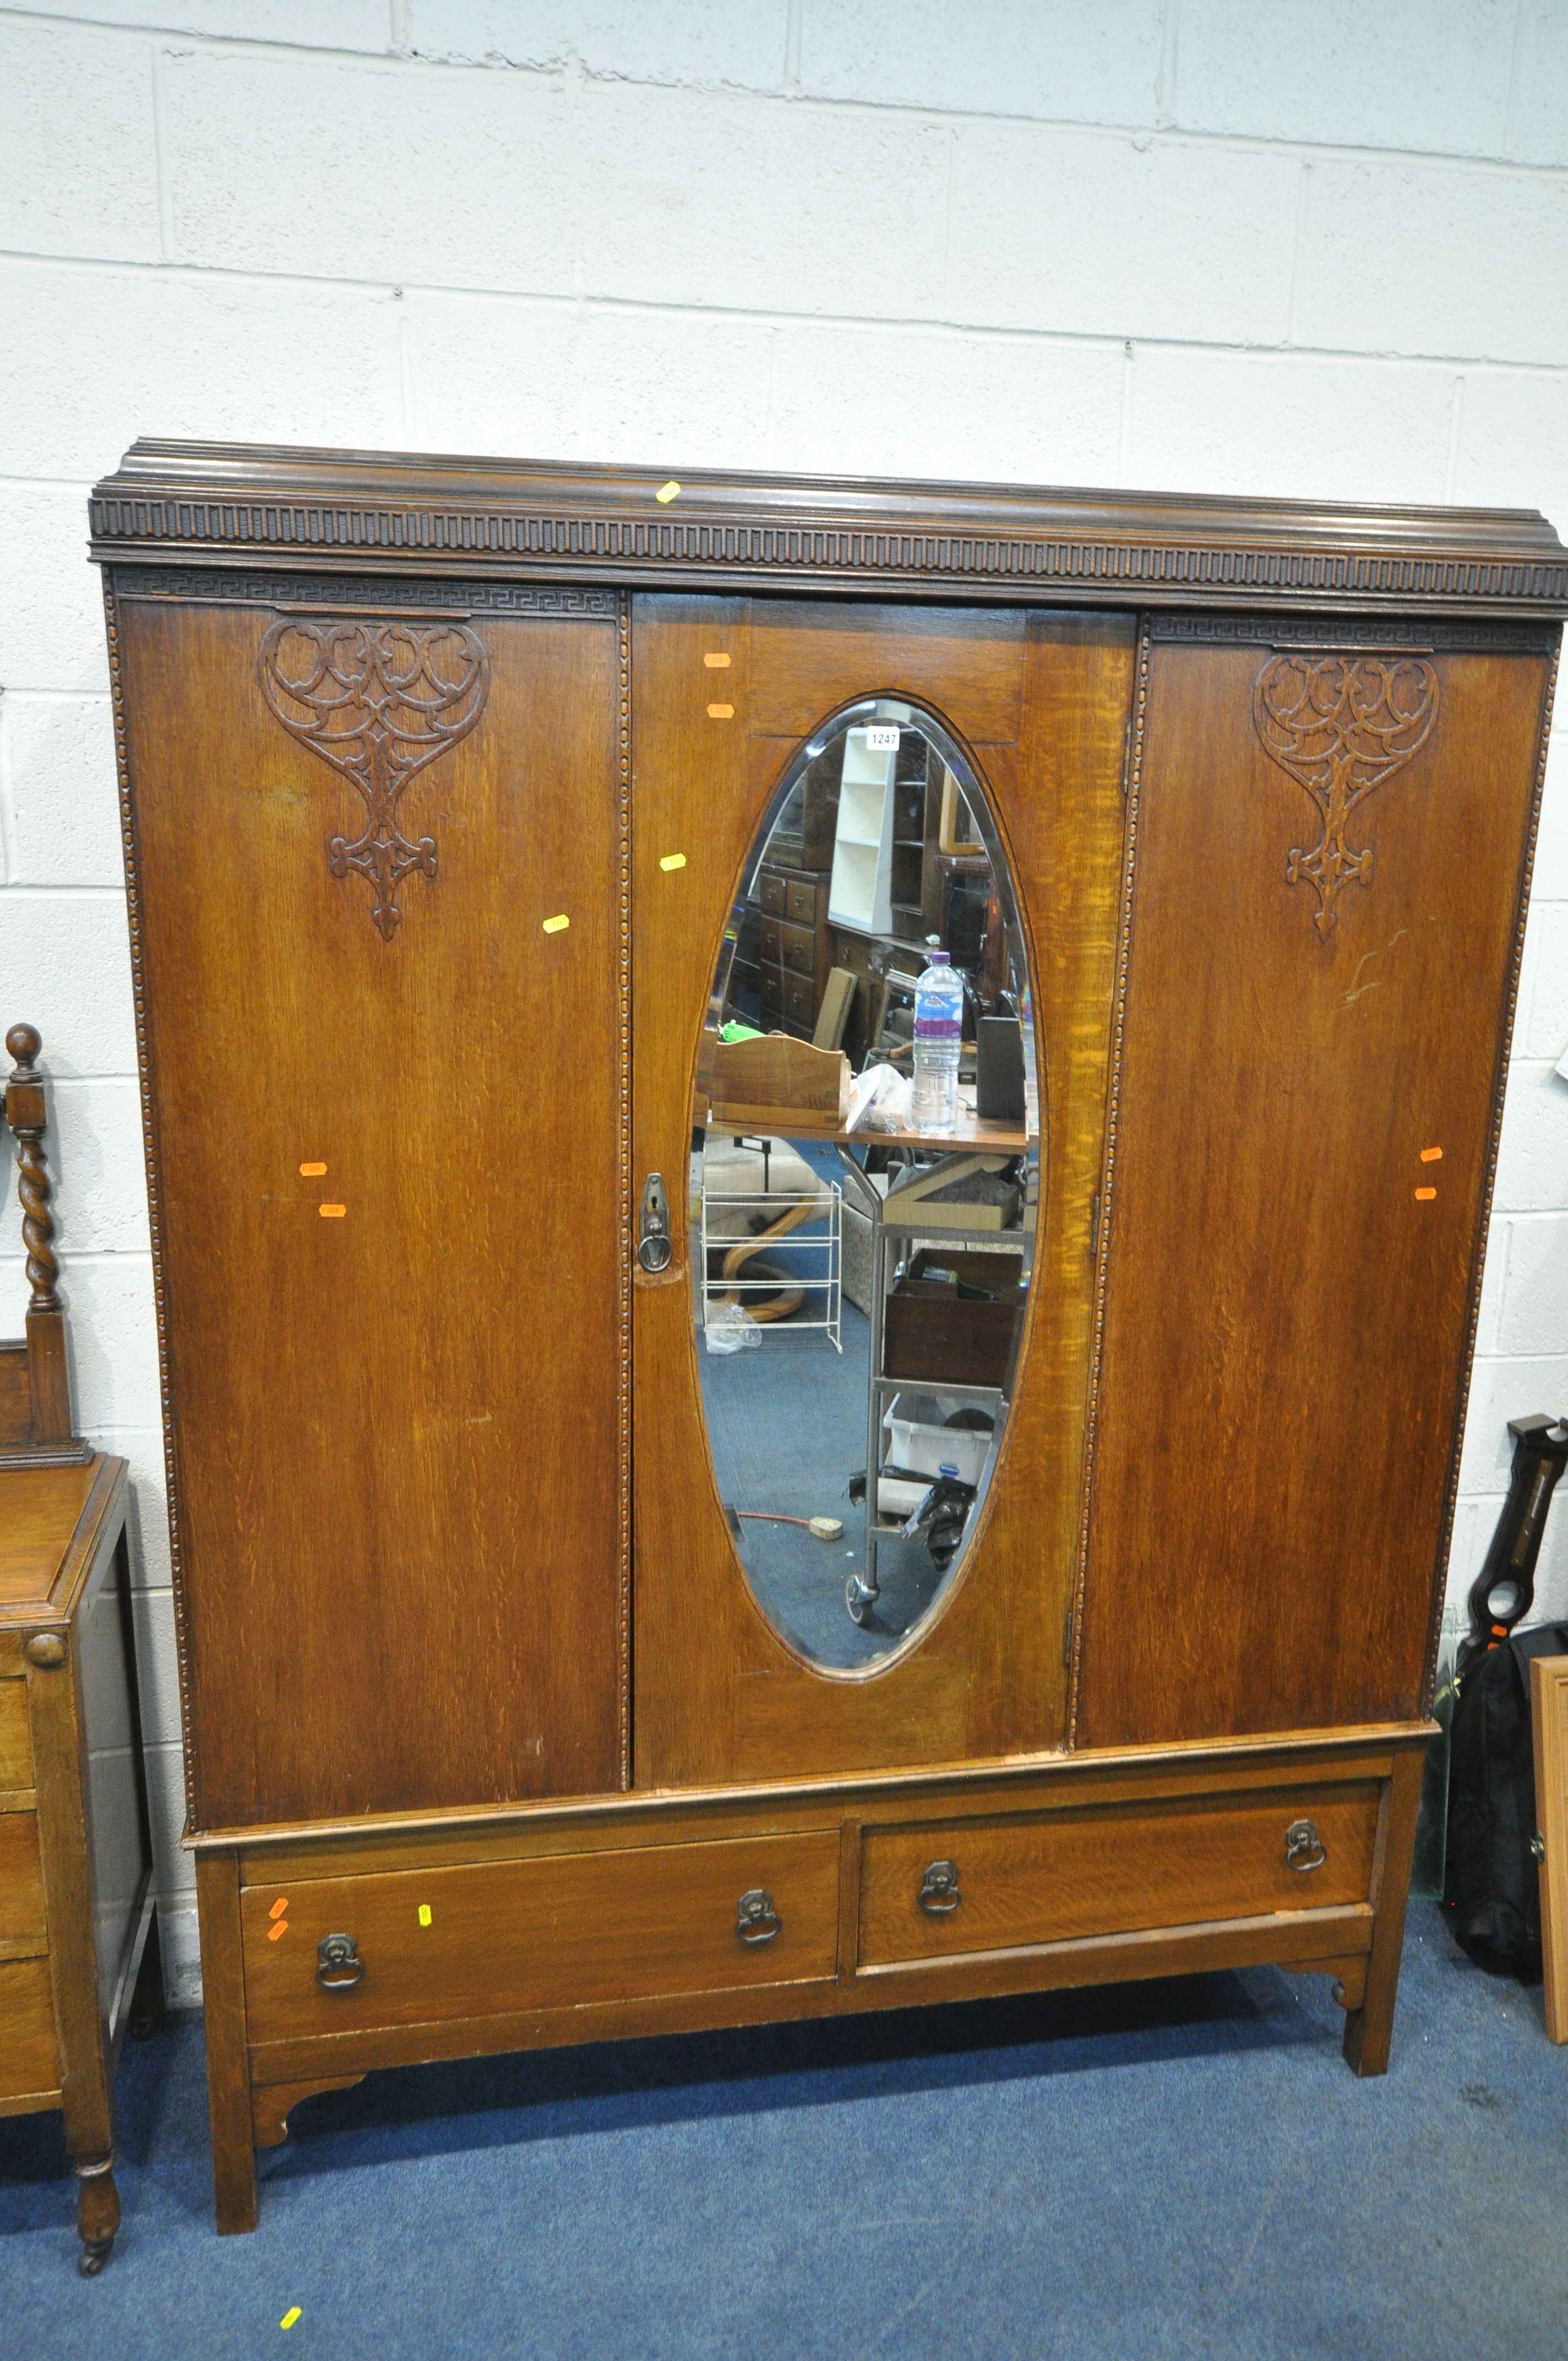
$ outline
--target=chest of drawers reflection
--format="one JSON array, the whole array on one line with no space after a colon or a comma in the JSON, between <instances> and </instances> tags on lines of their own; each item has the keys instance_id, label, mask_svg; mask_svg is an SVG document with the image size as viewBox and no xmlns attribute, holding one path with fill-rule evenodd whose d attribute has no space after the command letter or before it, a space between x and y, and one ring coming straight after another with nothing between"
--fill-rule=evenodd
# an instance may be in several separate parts
<instances>
[{"instance_id":1,"label":"chest of drawers reflection","mask_svg":"<svg viewBox=\"0 0 1568 2361\"><path fill-rule=\"evenodd\" d=\"M148 443L95 495L126 801L220 2228L255 2222L255 2157L307 2094L409 2060L1276 1960L1332 1976L1357 2071L1385 2067L1566 560L1540 517L700 477L569 468ZM982 1113L965 1058L952 1130L922 1133L908 1109L910 986L933 936L964 979L965 1024L1015 1027L1027 1080L1024 1117ZM846 1207L875 1231L882 1276L861 1307L834 1258ZM843 1049L811 1046L827 977L850 976ZM869 1133L850 1121L870 1065L890 1070Z\"/></svg>"}]
</instances>

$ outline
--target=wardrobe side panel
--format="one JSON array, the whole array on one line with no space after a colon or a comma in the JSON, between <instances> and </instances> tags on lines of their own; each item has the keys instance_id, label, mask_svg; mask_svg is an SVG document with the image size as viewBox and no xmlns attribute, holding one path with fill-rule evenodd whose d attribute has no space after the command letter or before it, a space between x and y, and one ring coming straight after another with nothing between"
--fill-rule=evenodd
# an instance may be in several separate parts
<instances>
[{"instance_id":1,"label":"wardrobe side panel","mask_svg":"<svg viewBox=\"0 0 1568 2361\"><path fill-rule=\"evenodd\" d=\"M1547 653L1378 652L1375 628L1365 651L1161 643L1151 647L1110 1210L1109 1257L1076 1742L1113 1745L1413 1718L1421 1710L1433 1596L1445 1552L1551 660Z\"/></svg>"},{"instance_id":2,"label":"wardrobe side panel","mask_svg":"<svg viewBox=\"0 0 1568 2361\"><path fill-rule=\"evenodd\" d=\"M347 744L329 760L279 716L309 725L333 686L291 701L266 680L271 608L126 599L120 624L192 1809L199 1828L617 1788L625 1741L623 866L617 620L477 615L437 658L448 682L477 661L483 679L422 719L389 710L416 753L387 829L434 855L388 887L346 858L372 821ZM362 606L348 609L342 670L363 673ZM379 690L362 679L332 729L357 721ZM296 639L270 661L302 677L308 643Z\"/></svg>"}]
</instances>

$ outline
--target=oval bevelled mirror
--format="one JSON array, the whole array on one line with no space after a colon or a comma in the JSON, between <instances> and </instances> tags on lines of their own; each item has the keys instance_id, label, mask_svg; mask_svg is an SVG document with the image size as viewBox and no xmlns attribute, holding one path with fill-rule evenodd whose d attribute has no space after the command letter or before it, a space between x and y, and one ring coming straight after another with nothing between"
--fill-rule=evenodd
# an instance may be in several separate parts
<instances>
[{"instance_id":1,"label":"oval bevelled mirror","mask_svg":"<svg viewBox=\"0 0 1568 2361\"><path fill-rule=\"evenodd\" d=\"M752 845L719 950L699 1055L691 1170L694 1313L708 1443L719 1496L741 1566L765 1615L794 1650L823 1672L866 1670L898 1648L932 1611L970 1547L1002 1449L1024 1332L1037 1206L1040 1126L1025 944L1005 859L981 781L937 717L904 701L869 697L828 718L789 766Z\"/></svg>"}]
</instances>

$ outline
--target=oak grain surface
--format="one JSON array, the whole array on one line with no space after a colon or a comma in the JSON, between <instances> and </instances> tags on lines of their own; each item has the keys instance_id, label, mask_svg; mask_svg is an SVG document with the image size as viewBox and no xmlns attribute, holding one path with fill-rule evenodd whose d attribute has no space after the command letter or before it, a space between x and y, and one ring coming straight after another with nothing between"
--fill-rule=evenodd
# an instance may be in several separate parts
<instances>
[{"instance_id":1,"label":"oak grain surface","mask_svg":"<svg viewBox=\"0 0 1568 2361\"><path fill-rule=\"evenodd\" d=\"M6 2101L36 2102L46 2107L60 2105L59 2070L52 1990L47 1956L0 1960L0 2109L11 2113ZM35 2111L29 2104L15 2111Z\"/></svg>"},{"instance_id":2,"label":"oak grain surface","mask_svg":"<svg viewBox=\"0 0 1568 2361\"><path fill-rule=\"evenodd\" d=\"M74 1538L78 1518L91 1493L102 1462L49 1468L11 1468L4 1471L4 1515L0 1521L0 1608L35 1608L47 1612L52 1591Z\"/></svg>"},{"instance_id":3,"label":"oak grain surface","mask_svg":"<svg viewBox=\"0 0 1568 2361\"><path fill-rule=\"evenodd\" d=\"M234 2235L254 2229L258 2215L247 2028L245 1969L237 1858L233 1852L214 1851L197 1856L196 1883L203 1971L206 2060L216 2224L220 2235Z\"/></svg>"},{"instance_id":4,"label":"oak grain surface","mask_svg":"<svg viewBox=\"0 0 1568 2361\"><path fill-rule=\"evenodd\" d=\"M881 1829L867 1834L861 1867L860 1957L866 1963L933 1956L1365 1902L1369 1887L1380 1790L1371 1784L1154 1806L1122 1813L1080 1813ZM949 1857L958 1869L960 1902L950 1913L931 1913L918 1900L927 1864ZM1307 1810L1323 1841L1327 1858L1314 1870L1297 1872L1286 1861L1285 1832Z\"/></svg>"},{"instance_id":5,"label":"oak grain surface","mask_svg":"<svg viewBox=\"0 0 1568 2361\"><path fill-rule=\"evenodd\" d=\"M26 1676L0 1677L0 1794L31 1790L33 1784L33 1760L29 1729Z\"/></svg>"},{"instance_id":6,"label":"oak grain surface","mask_svg":"<svg viewBox=\"0 0 1568 2361\"><path fill-rule=\"evenodd\" d=\"M433 1867L383 1876L247 1887L242 1898L248 2035L252 2044L419 2021L429 2015L472 2015L832 1976L836 1959L839 1839L836 1826L812 1832L475 1866ZM351 1991L327 1993L315 1980L317 1944L334 1930L352 1934L366 1973ZM770 1895L780 1927L769 1941L748 1943L736 1932L740 1897L756 1889Z\"/></svg>"},{"instance_id":7,"label":"oak grain surface","mask_svg":"<svg viewBox=\"0 0 1568 2361\"><path fill-rule=\"evenodd\" d=\"M122 618L161 1235L193 1815L196 1826L598 1788L618 1784L620 1709L619 974L618 656L614 620L480 619L489 696L476 727L412 777L398 812L404 833L435 839L438 873L405 876L392 939L376 930L368 882L331 873L327 840L359 825L364 808L350 781L289 734L264 703L257 671L266 611L127 601Z\"/></svg>"},{"instance_id":8,"label":"oak grain surface","mask_svg":"<svg viewBox=\"0 0 1568 2361\"><path fill-rule=\"evenodd\" d=\"M1320 816L1303 787L1264 751L1252 701L1269 649L1155 644L1136 855L1077 1738L1095 1746L1417 1716L1467 1372L1468 1339L1548 665L1535 656L1437 653L1438 718L1422 749L1351 812L1347 843L1374 852L1370 882L1344 884L1327 939L1314 927L1315 892L1286 878L1290 849L1316 843Z\"/></svg>"},{"instance_id":9,"label":"oak grain surface","mask_svg":"<svg viewBox=\"0 0 1568 2361\"><path fill-rule=\"evenodd\" d=\"M46 1950L49 1938L36 1812L23 1811L0 1814L0 1957L21 1957Z\"/></svg>"},{"instance_id":10,"label":"oak grain surface","mask_svg":"<svg viewBox=\"0 0 1568 2361\"><path fill-rule=\"evenodd\" d=\"M1030 943L1040 1029L1046 1173L1038 1249L1042 1277L989 1510L938 1610L904 1651L866 1675L832 1680L794 1656L761 1613L729 1541L708 1456L690 1307L685 1190L671 1192L675 1257L663 1276L636 1279L636 1757L638 1784L671 1786L1022 1752L1063 1742L1066 1708L1063 1627L1075 1572L1092 1302L1090 1227L1102 1142L1124 816L1120 785L1135 645L1129 620L1074 614L908 615L874 607L851 615L814 604L639 598L634 608L633 952L635 1173L685 1171L692 1071L718 940L741 871L795 744L773 728L806 733L849 697L882 691L927 704L962 740L976 741ZM709 718L709 653L724 653L728 722ZM679 851L685 865L662 872L661 858Z\"/></svg>"}]
</instances>

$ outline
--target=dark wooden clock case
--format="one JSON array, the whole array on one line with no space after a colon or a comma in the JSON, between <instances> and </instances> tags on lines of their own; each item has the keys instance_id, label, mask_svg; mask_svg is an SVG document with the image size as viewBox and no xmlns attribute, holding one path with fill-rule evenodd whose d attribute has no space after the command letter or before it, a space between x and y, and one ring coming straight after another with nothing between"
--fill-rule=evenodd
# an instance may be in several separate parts
<instances>
[{"instance_id":1,"label":"dark wooden clock case","mask_svg":"<svg viewBox=\"0 0 1568 2361\"><path fill-rule=\"evenodd\" d=\"M410 2060L1273 1960L1332 1975L1358 2072L1387 2065L1414 1820L1568 559L1539 516L700 475L146 442L93 496L120 752L220 2228L255 2223L255 2159L302 2096ZM975 1543L934 1618L870 1673L831 1675L805 1663L761 1616L729 1543L701 1422L681 1187L668 1271L636 1269L633 1215L647 1174L685 1174L695 1064L717 946L759 818L804 739L842 704L879 692L937 712L987 784L1030 939L1046 1116L1034 1300L1004 1455Z\"/></svg>"}]
</instances>

